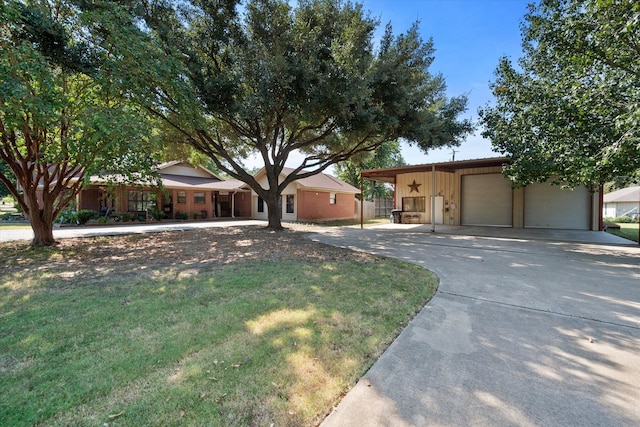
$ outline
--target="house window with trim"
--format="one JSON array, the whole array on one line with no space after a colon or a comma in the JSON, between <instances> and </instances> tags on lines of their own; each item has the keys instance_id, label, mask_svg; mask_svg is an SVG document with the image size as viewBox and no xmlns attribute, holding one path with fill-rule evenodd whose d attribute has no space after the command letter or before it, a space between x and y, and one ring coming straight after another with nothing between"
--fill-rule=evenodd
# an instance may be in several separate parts
<instances>
[{"instance_id":1,"label":"house window with trim","mask_svg":"<svg viewBox=\"0 0 640 427\"><path fill-rule=\"evenodd\" d=\"M330 193L330 198L329 202L331 205L335 205L336 203L336 193Z\"/></svg>"},{"instance_id":2,"label":"house window with trim","mask_svg":"<svg viewBox=\"0 0 640 427\"><path fill-rule=\"evenodd\" d=\"M138 191L132 190L128 192L128 211L146 211L149 207L151 201L151 196L149 191Z\"/></svg>"},{"instance_id":3,"label":"house window with trim","mask_svg":"<svg viewBox=\"0 0 640 427\"><path fill-rule=\"evenodd\" d=\"M177 194L177 203L185 204L187 202L187 198L186 191L178 191Z\"/></svg>"},{"instance_id":4,"label":"house window with trim","mask_svg":"<svg viewBox=\"0 0 640 427\"><path fill-rule=\"evenodd\" d=\"M264 213L264 200L260 197L258 197L257 206L257 212L262 213Z\"/></svg>"},{"instance_id":5,"label":"house window with trim","mask_svg":"<svg viewBox=\"0 0 640 427\"><path fill-rule=\"evenodd\" d=\"M194 203L197 204L205 204L205 193L203 192L195 192L194 195Z\"/></svg>"},{"instance_id":6,"label":"house window with trim","mask_svg":"<svg viewBox=\"0 0 640 427\"><path fill-rule=\"evenodd\" d=\"M406 212L425 212L425 197L402 197L402 210Z\"/></svg>"},{"instance_id":7,"label":"house window with trim","mask_svg":"<svg viewBox=\"0 0 640 427\"><path fill-rule=\"evenodd\" d=\"M286 213L294 213L294 195L286 195Z\"/></svg>"}]
</instances>

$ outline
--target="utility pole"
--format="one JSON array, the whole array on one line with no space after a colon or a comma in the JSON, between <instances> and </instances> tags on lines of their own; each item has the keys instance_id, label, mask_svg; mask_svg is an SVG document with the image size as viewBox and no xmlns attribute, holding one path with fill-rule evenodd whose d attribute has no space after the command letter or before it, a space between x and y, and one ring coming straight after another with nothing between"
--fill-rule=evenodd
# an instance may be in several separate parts
<instances>
[{"instance_id":1,"label":"utility pole","mask_svg":"<svg viewBox=\"0 0 640 427\"><path fill-rule=\"evenodd\" d=\"M451 160L452 162L455 161L455 156L456 150L454 149L452 149L452 160Z\"/></svg>"}]
</instances>

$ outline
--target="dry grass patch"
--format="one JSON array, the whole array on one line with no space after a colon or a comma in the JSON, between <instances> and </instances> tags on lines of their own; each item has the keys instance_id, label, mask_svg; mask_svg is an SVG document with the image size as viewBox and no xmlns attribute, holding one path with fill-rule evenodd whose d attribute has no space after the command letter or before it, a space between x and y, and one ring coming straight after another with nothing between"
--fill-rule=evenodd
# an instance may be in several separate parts
<instances>
[{"instance_id":1,"label":"dry grass patch","mask_svg":"<svg viewBox=\"0 0 640 427\"><path fill-rule=\"evenodd\" d=\"M430 272L413 265L308 241L301 232L273 233L260 228L229 228L104 238L63 240L57 248L32 249L24 244L0 245L0 264L3 268L0 297L0 425L107 425L114 426L161 425L255 425L304 426L318 424L432 295L438 282Z\"/></svg>"}]
</instances>

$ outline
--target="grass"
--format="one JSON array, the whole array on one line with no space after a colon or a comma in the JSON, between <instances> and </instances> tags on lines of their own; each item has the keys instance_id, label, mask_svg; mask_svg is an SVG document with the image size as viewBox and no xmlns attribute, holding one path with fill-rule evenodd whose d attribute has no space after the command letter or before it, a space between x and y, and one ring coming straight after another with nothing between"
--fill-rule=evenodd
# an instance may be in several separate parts
<instances>
[{"instance_id":1,"label":"grass","mask_svg":"<svg viewBox=\"0 0 640 427\"><path fill-rule=\"evenodd\" d=\"M199 260L179 256L184 249L174 242L176 234L168 233L162 251L151 254L141 244L146 237L131 236L124 245L138 245L142 257L168 257L162 263L149 266L139 262L127 265L115 248L123 245L122 240L99 238L91 241L92 247L106 251L100 260L82 258L91 250L83 243L60 249L31 249L26 246L4 245L0 261L8 265L0 283L0 425L27 426L107 425L112 426L162 425L301 426L318 424L338 400L363 374L434 292L438 281L433 274L417 266L373 256L351 257L346 250L331 257L302 257L298 259L254 259L206 265L207 254ZM195 245L196 233L184 241ZM248 247L249 239L235 238Z\"/></svg>"},{"instance_id":2,"label":"grass","mask_svg":"<svg viewBox=\"0 0 640 427\"><path fill-rule=\"evenodd\" d=\"M606 230L612 234L625 238L632 241L638 242L638 231L639 223L615 223L620 226L620 229L612 229L610 228Z\"/></svg>"},{"instance_id":3,"label":"grass","mask_svg":"<svg viewBox=\"0 0 640 427\"><path fill-rule=\"evenodd\" d=\"M29 224L21 222L23 223L0 222L0 231L5 230L25 229L29 229L31 228Z\"/></svg>"}]
</instances>

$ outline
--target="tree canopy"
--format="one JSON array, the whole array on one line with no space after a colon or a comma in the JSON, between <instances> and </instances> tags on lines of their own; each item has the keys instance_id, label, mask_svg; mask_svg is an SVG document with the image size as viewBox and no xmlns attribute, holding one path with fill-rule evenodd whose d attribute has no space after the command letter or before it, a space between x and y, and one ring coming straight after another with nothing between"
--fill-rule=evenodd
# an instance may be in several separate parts
<instances>
[{"instance_id":1,"label":"tree canopy","mask_svg":"<svg viewBox=\"0 0 640 427\"><path fill-rule=\"evenodd\" d=\"M399 167L407 165L401 154L400 143L397 141L390 141L381 145L372 152L361 155L340 163L336 165L337 174L339 178L357 188L361 188L361 170ZM386 183L372 181L363 187L364 193L363 195L365 200L371 200L377 197L391 197L394 191Z\"/></svg>"},{"instance_id":2,"label":"tree canopy","mask_svg":"<svg viewBox=\"0 0 640 427\"><path fill-rule=\"evenodd\" d=\"M632 0L613 1L591 0L543 0L531 6L522 26L524 55L515 66L508 58L502 58L496 71L496 79L491 86L496 103L479 111L485 129L483 135L491 140L496 150L510 157L512 161L505 171L514 181L522 185L551 178L570 186L593 183L601 184L619 177L636 174L640 165L640 30L640 4Z\"/></svg>"},{"instance_id":3,"label":"tree canopy","mask_svg":"<svg viewBox=\"0 0 640 427\"><path fill-rule=\"evenodd\" d=\"M416 23L405 34L395 35L389 24L376 50L373 38L378 22L367 14L360 5L336 0L300 0L295 7L282 0L250 0L239 9L234 1L155 2L142 9L148 26L162 43L163 50L183 68L170 83L157 78L152 92L158 96L151 111L183 134L186 141L211 158L223 172L246 183L267 203L270 228L280 228L279 198L283 189L293 181L324 171L330 166L364 152L372 151L385 142L404 139L425 149L458 144L473 127L468 120L459 120L458 115L466 109L466 97L446 98L444 77L428 72L434 57L434 42L421 40ZM257 153L265 165L268 186L264 189L243 166L242 160ZM294 151L306 156L287 178L279 179L282 168Z\"/></svg>"},{"instance_id":4,"label":"tree canopy","mask_svg":"<svg viewBox=\"0 0 640 427\"><path fill-rule=\"evenodd\" d=\"M132 103L120 73L126 64L125 55L116 53L115 46L125 48L134 42L120 29L130 16L114 7L106 14L80 10L70 1L35 1L27 3L12 1L0 4L0 157L10 171L0 168L0 179L15 198L29 220L34 231L33 245L49 245L54 243L52 231L53 222L62 209L75 197L91 174L117 174L122 180L138 180L147 178L153 166L147 121L142 110Z\"/></svg>"}]
</instances>

